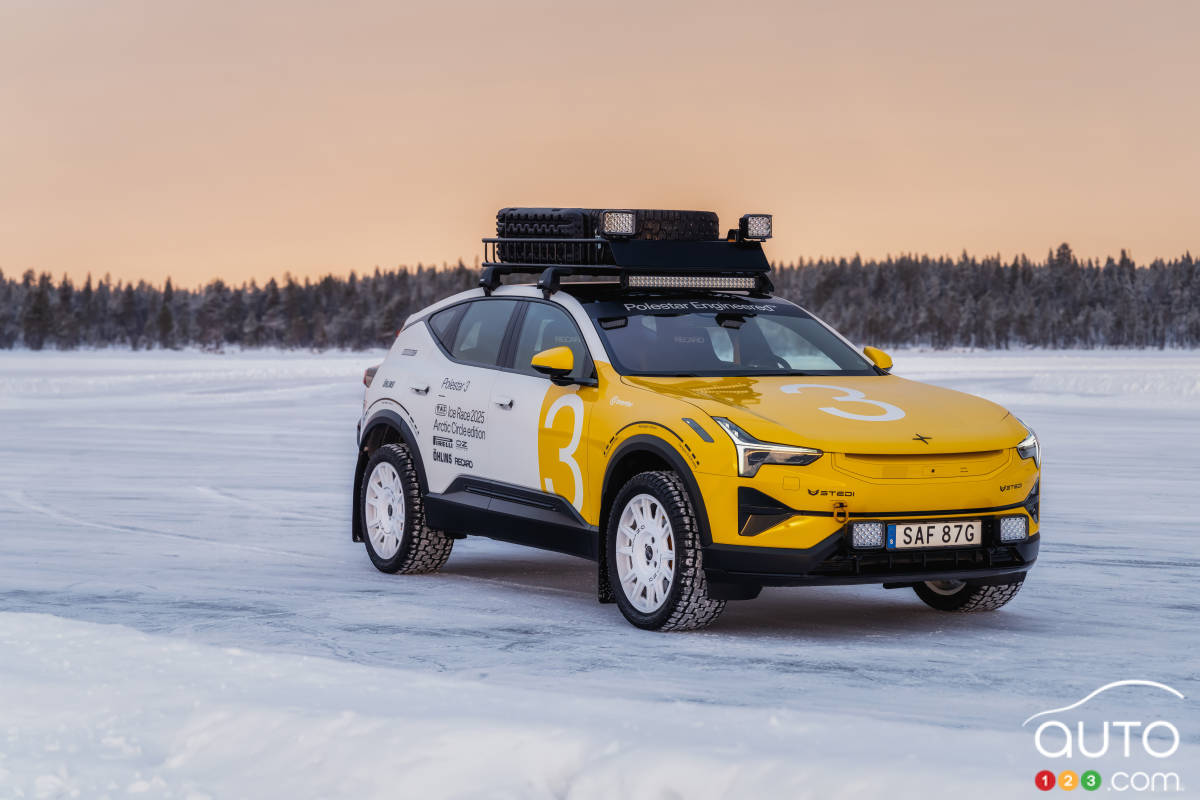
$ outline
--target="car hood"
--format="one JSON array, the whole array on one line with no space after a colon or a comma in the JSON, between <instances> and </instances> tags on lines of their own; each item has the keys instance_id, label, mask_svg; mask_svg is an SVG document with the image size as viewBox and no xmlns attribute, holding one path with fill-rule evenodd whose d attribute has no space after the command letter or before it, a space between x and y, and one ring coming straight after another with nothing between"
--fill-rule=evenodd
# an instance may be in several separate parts
<instances>
[{"instance_id":1,"label":"car hood","mask_svg":"<svg viewBox=\"0 0 1200 800\"><path fill-rule=\"evenodd\" d=\"M890 375L880 376L747 377L693 378L625 376L626 383L685 401L712 416L725 416L760 440L815 447L830 453L917 454L974 452L1014 447L1027 435L1025 427L1003 407L975 396Z\"/></svg>"}]
</instances>

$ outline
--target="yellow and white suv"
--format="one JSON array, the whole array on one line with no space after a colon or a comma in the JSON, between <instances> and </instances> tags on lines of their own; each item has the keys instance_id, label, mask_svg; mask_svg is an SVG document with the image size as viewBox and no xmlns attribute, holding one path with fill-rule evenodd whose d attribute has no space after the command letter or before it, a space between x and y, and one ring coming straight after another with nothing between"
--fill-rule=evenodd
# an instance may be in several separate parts
<instances>
[{"instance_id":1,"label":"yellow and white suv","mask_svg":"<svg viewBox=\"0 0 1200 800\"><path fill-rule=\"evenodd\" d=\"M1036 435L1005 409L984 399L890 375L890 357L875 348L857 348L805 309L773 295L761 243L772 233L769 215L747 215L723 238L709 212L521 208L500 211L497 237L484 240L487 253L480 288L447 298L409 317L382 364L368 371L354 484L353 533L380 571L413 573L438 570L458 538L479 535L575 555L597 562L600 601L614 601L633 625L662 631L702 627L717 618L727 600L754 598L764 586L877 583L889 588L910 586L934 609L966 611L996 609L1015 595L1038 552L1040 450ZM536 284L504 284L504 276L537 274Z\"/></svg>"}]
</instances>

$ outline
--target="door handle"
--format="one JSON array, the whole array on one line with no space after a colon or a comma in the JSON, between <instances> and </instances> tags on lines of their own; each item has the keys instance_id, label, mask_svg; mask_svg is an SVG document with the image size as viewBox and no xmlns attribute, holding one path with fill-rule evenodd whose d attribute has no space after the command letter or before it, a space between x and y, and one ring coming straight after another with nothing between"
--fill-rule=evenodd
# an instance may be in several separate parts
<instances>
[{"instance_id":1,"label":"door handle","mask_svg":"<svg viewBox=\"0 0 1200 800\"><path fill-rule=\"evenodd\" d=\"M494 398L494 403L499 407L506 410L512 408L514 402L512 397L501 396Z\"/></svg>"},{"instance_id":2,"label":"door handle","mask_svg":"<svg viewBox=\"0 0 1200 800\"><path fill-rule=\"evenodd\" d=\"M424 395L428 394L430 388L428 384L422 384L420 385L414 384L409 386L413 392L419 395Z\"/></svg>"}]
</instances>

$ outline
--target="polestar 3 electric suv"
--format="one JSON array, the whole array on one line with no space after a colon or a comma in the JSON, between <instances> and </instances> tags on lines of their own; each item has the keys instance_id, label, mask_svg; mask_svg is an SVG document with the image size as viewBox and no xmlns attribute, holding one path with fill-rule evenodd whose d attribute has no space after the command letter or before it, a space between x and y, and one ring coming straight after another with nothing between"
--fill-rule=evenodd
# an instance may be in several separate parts
<instances>
[{"instance_id":1,"label":"polestar 3 electric suv","mask_svg":"<svg viewBox=\"0 0 1200 800\"><path fill-rule=\"evenodd\" d=\"M750 213L722 236L714 213L685 211L511 208L498 213L498 236L486 239L480 287L445 299L409 316L382 363L367 372L353 492L353 539L364 543L373 565L384 572L431 572L443 566L456 539L481 536L572 554L595 562L599 600L616 603L631 624L656 631L700 628L715 620L729 600L752 599L766 586L874 583L889 588L912 587L927 605L945 611L991 610L1013 599L1039 548L1040 446L1034 433L1010 412L986 399L893 376L890 357L875 348L858 348L802 307L774 295L762 242L771 236L772 217Z\"/></svg>"}]
</instances>

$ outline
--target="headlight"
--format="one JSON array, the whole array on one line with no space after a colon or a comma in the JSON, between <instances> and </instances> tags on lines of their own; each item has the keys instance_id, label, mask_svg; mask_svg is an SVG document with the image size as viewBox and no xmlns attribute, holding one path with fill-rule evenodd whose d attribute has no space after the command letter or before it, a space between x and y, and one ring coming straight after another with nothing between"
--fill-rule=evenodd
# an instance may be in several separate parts
<instances>
[{"instance_id":1,"label":"headlight","mask_svg":"<svg viewBox=\"0 0 1200 800\"><path fill-rule=\"evenodd\" d=\"M1030 429L1028 437L1018 444L1016 448L1019 455L1022 459L1032 459L1036 466L1040 468L1040 445L1036 434Z\"/></svg>"},{"instance_id":2,"label":"headlight","mask_svg":"<svg viewBox=\"0 0 1200 800\"><path fill-rule=\"evenodd\" d=\"M752 478L763 464L781 464L795 466L802 466L810 464L819 458L823 453L815 449L764 442L757 439L726 418L714 417L715 420L734 442L738 455L739 475Z\"/></svg>"}]
</instances>

